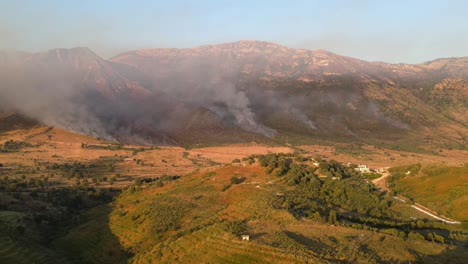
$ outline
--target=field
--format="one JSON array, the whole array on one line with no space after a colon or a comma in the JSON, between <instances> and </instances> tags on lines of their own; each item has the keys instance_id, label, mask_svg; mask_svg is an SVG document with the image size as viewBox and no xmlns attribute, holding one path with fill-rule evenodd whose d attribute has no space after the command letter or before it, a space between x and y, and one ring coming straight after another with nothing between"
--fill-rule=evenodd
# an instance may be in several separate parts
<instances>
[{"instance_id":1,"label":"field","mask_svg":"<svg viewBox=\"0 0 468 264\"><path fill-rule=\"evenodd\" d=\"M180 147L166 146L157 147L125 146L100 140L93 138L72 133L56 128L39 127L29 130L18 130L3 134L0 138L0 145L11 140L18 142L26 142L32 146L21 148L15 151L0 153L0 163L4 164L0 170L21 173L19 168L41 166L40 164L54 163L59 164L79 162L84 163L100 162L104 159L115 159L115 167L112 171L104 172L99 176L110 178L117 175L112 187L124 188L136 178L155 177L166 175L184 175L197 169L217 166L228 163L237 158L240 159L252 154L262 154L283 152L287 153L294 151L287 147L273 147L250 144L234 145L223 147L202 148L189 150ZM58 182L63 185L72 185L73 181L50 175L46 175L50 180ZM27 177L39 177L43 172L37 171L28 173ZM100 187L109 187L109 183L101 182Z\"/></svg>"},{"instance_id":2,"label":"field","mask_svg":"<svg viewBox=\"0 0 468 264\"><path fill-rule=\"evenodd\" d=\"M242 144L190 149L170 146L151 147L133 146L124 146L69 132L55 128L41 127L36 127L29 130L17 130L0 135L0 145L11 140L18 142L24 142L31 145L11 152L0 153L0 163L11 169L36 166L40 163L55 163L59 164L76 162L90 163L105 159L113 158L115 162L115 169L102 175L107 177L118 176L113 187L124 187L138 177L155 177L167 174L176 175L182 175L192 172L193 170L219 166L223 164L228 164L235 159L241 159L253 154L284 153L299 152L306 156L314 157L318 156L327 159L334 159L341 162L363 163L373 168L380 168L420 162L425 163L443 163L449 165L461 165L466 155L466 151L458 150L444 150L436 155L424 154L400 151L367 145L345 144L325 145L283 146L266 146L255 144ZM72 182L48 175L52 179L69 186ZM30 173L29 177L37 177L44 173ZM105 182L100 186L108 186Z\"/></svg>"},{"instance_id":3,"label":"field","mask_svg":"<svg viewBox=\"0 0 468 264\"><path fill-rule=\"evenodd\" d=\"M332 159L343 162L350 162L358 164L362 163L374 168L391 167L408 164L413 164L418 162L425 163L441 163L449 165L460 165L467 161L467 151L459 150L450 150L446 149L436 155L430 154L423 154L415 152L409 152L368 145L344 144L339 144L337 145L312 145L300 146L298 147L308 153L321 156L325 158Z\"/></svg>"}]
</instances>

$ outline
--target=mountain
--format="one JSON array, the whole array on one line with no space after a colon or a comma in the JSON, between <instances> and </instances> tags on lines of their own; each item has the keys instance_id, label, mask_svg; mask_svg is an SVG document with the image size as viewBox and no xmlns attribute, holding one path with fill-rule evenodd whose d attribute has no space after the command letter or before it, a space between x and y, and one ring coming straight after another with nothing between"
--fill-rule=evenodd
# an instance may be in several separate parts
<instances>
[{"instance_id":1,"label":"mountain","mask_svg":"<svg viewBox=\"0 0 468 264\"><path fill-rule=\"evenodd\" d=\"M42 122L79 132L126 142L151 143L169 142L180 145L202 143L245 142L253 139L271 141L290 139L298 143L321 139L384 142L413 141L422 142L426 137L438 138L441 145L466 146L464 135L468 134L466 123L466 80L468 76L468 58L446 58L420 64L391 64L380 62L369 62L339 55L322 50L294 49L272 43L259 41L241 41L237 42L184 49L146 49L126 52L105 61L87 48L59 49L33 54L24 53L0 55L0 63L4 77L1 82L6 105ZM35 94L33 102L18 97L18 84L26 97ZM21 77L12 79L18 71L22 72Z\"/></svg>"},{"instance_id":2,"label":"mountain","mask_svg":"<svg viewBox=\"0 0 468 264\"><path fill-rule=\"evenodd\" d=\"M208 111L187 105L161 92L150 91L137 81L128 78L120 73L114 63L104 60L87 48L75 48L71 49L56 49L41 53L29 54L11 54L3 56L4 60L0 62L1 86L2 95L0 99L3 110L15 111L49 125L57 126L72 131L87 134L112 140L145 144L162 142L166 134L173 135L172 140L168 140L172 144L176 143L175 139L179 134L183 134L182 128L197 130L222 127L216 116ZM177 119L177 123L170 122L166 119ZM192 121L193 117L197 119L200 123Z\"/></svg>"},{"instance_id":3,"label":"mountain","mask_svg":"<svg viewBox=\"0 0 468 264\"><path fill-rule=\"evenodd\" d=\"M268 42L254 41L239 41L239 42L216 45L203 46L191 49L147 49L127 52L110 59L115 62L131 65L152 76L156 80L169 78L178 72L190 71L195 74L191 78L200 77L196 74L204 73L202 77L209 77L206 75L216 73L216 76L224 77L241 75L254 76L262 78L296 78L327 75L340 75L371 71L373 67L370 63L356 59L337 55L323 50L313 51L309 50L293 49ZM194 66L198 68L199 72L194 72Z\"/></svg>"},{"instance_id":4,"label":"mountain","mask_svg":"<svg viewBox=\"0 0 468 264\"><path fill-rule=\"evenodd\" d=\"M430 95L435 86L446 79L452 78L457 80L466 78L466 58L441 59L417 65L370 62L337 55L323 50L314 51L289 48L271 43L256 41L241 41L233 43L205 46L189 49L149 49L126 52L111 59L114 63L125 64L130 68L143 74L146 83L151 83L151 89L165 92L192 104L200 105L211 109L227 120L241 125L246 130L263 133L268 136L293 132L302 136L326 136L359 138L363 137L393 139L404 138L428 128L445 127L453 121L448 112L441 112L438 105L431 103ZM465 125L455 124L456 135L467 130ZM466 103L462 108L466 109ZM250 121L242 123L246 119Z\"/></svg>"},{"instance_id":5,"label":"mountain","mask_svg":"<svg viewBox=\"0 0 468 264\"><path fill-rule=\"evenodd\" d=\"M16 113L12 112L0 112L0 133L18 129L29 129L39 124L36 121Z\"/></svg>"}]
</instances>

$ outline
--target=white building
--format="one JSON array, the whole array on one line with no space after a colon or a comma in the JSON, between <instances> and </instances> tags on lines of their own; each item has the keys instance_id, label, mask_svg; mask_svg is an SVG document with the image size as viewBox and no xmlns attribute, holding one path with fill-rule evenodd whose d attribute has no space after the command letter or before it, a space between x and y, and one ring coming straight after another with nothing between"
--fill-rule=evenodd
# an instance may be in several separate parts
<instances>
[{"instance_id":1,"label":"white building","mask_svg":"<svg viewBox=\"0 0 468 264\"><path fill-rule=\"evenodd\" d=\"M360 172L363 173L368 173L370 172L370 168L367 165L361 164L356 167L358 168L355 168L355 170Z\"/></svg>"}]
</instances>

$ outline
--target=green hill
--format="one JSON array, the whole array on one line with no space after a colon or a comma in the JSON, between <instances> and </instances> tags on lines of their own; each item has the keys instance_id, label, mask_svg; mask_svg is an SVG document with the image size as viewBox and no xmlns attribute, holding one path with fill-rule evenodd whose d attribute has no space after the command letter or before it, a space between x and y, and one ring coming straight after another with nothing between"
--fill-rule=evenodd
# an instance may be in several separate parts
<instances>
[{"instance_id":1,"label":"green hill","mask_svg":"<svg viewBox=\"0 0 468 264\"><path fill-rule=\"evenodd\" d=\"M466 206L468 199L467 193L468 189L467 185L468 179L468 165L466 162L464 165L456 167L437 164L427 165L422 166L414 165L398 167L391 170L392 176L392 189L405 196L444 215L460 221L468 221L468 209ZM411 168L415 168L413 171Z\"/></svg>"},{"instance_id":2,"label":"green hill","mask_svg":"<svg viewBox=\"0 0 468 264\"><path fill-rule=\"evenodd\" d=\"M184 176L164 176L153 178L141 178L118 194L110 189L97 191L90 187L50 188L16 191L1 188L0 235L0 263L226 263L335 263L340 262L373 263L417 262L462 263L467 259L466 242L467 234L461 225L450 225L421 218L419 213L407 204L400 203L390 195L378 191L372 183L351 168L332 160L320 160L316 167L310 158L288 154L269 154L254 156L226 165L196 171ZM9 184L15 179L3 178L2 184ZM250 236L248 241L241 239L244 234Z\"/></svg>"},{"instance_id":3,"label":"green hill","mask_svg":"<svg viewBox=\"0 0 468 264\"><path fill-rule=\"evenodd\" d=\"M109 229L132 263L319 263L348 261L362 263L385 263L421 261L427 258L436 261L449 261L456 263L467 257L461 242L448 234L458 228L426 220L417 222L398 210L390 197L382 195L357 174L337 163L332 162L324 163L318 169L293 163L289 157L271 154L257 158L261 165L241 166L226 166L213 171L197 172L174 181L161 183L151 182L131 186L112 203L112 209L107 220ZM88 243L94 249L82 254L100 254L109 248L108 233L97 232L96 224L83 224L70 232L64 239L70 248L88 248ZM320 170L330 172L329 178L317 178ZM427 241L433 235L444 241L436 243ZM250 241L241 241L241 235L250 235ZM285 169L281 175L280 171L283 165Z\"/></svg>"}]
</instances>

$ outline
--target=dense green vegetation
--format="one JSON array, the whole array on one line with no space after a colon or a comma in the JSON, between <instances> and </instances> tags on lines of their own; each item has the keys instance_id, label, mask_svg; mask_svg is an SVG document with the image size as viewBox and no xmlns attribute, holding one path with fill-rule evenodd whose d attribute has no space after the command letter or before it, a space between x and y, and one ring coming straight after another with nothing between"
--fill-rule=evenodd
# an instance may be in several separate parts
<instances>
[{"instance_id":1,"label":"dense green vegetation","mask_svg":"<svg viewBox=\"0 0 468 264\"><path fill-rule=\"evenodd\" d=\"M0 246L9 249L8 253L0 254L0 263L66 263L74 260L75 255L58 250L55 241L65 235L70 229L84 221L83 214L92 208L109 203L118 192L110 189L81 188L53 188L45 189L35 188L12 191L8 190L0 190Z\"/></svg>"},{"instance_id":2,"label":"dense green vegetation","mask_svg":"<svg viewBox=\"0 0 468 264\"><path fill-rule=\"evenodd\" d=\"M88 144L82 143L80 148L89 149L96 149L111 150L115 151L119 150L123 150L132 151L133 155L135 155L139 153L147 150L151 150L158 149L158 147L153 147L155 146L149 147L141 147L137 148L131 147L127 147L121 144Z\"/></svg>"},{"instance_id":3,"label":"dense green vegetation","mask_svg":"<svg viewBox=\"0 0 468 264\"><path fill-rule=\"evenodd\" d=\"M115 164L120 161L120 158L110 156L112 157L102 157L98 160L93 162L87 163L76 162L70 163L41 163L45 168L49 172L61 175L61 176L69 179L74 178L90 178L99 177L105 174L112 173L115 171Z\"/></svg>"},{"instance_id":4,"label":"dense green vegetation","mask_svg":"<svg viewBox=\"0 0 468 264\"><path fill-rule=\"evenodd\" d=\"M349 144L347 145L339 145L335 147L335 152L338 154L346 154L358 157L367 156L371 155L373 153L372 152L368 150L363 148L359 145L353 144Z\"/></svg>"},{"instance_id":5,"label":"dense green vegetation","mask_svg":"<svg viewBox=\"0 0 468 264\"><path fill-rule=\"evenodd\" d=\"M283 182L292 187L282 195L278 195L272 203L274 207L286 209L299 218L303 217L312 219L319 222L328 222L332 224L340 224L354 228L371 230L390 234L407 239L410 232L419 233L428 240L442 243L449 239L448 234L444 229L450 229L450 227L436 221L402 219L397 212L392 211L391 207L395 200L391 195L386 195L378 190L370 183L366 181L366 177L352 168L333 160L320 162L317 168L294 162L290 154L270 154L258 157L260 165L266 168L266 172L283 178ZM396 175L404 175L408 172L417 173L421 168L420 164L397 168L389 170ZM325 178L317 177L324 174ZM433 168L431 173L436 173Z\"/></svg>"},{"instance_id":6,"label":"dense green vegetation","mask_svg":"<svg viewBox=\"0 0 468 264\"><path fill-rule=\"evenodd\" d=\"M121 160L118 156L102 157L101 158L90 162L84 163L78 162L66 163L41 162L35 161L34 166L28 167L14 164L6 168L2 166L0 169L0 190L15 191L24 191L30 188L37 188L41 189L64 185L64 182L72 180L75 186L89 187L90 186L99 187L104 182L112 183L117 180L117 176L122 177L118 174L114 173L116 163Z\"/></svg>"},{"instance_id":7,"label":"dense green vegetation","mask_svg":"<svg viewBox=\"0 0 468 264\"><path fill-rule=\"evenodd\" d=\"M107 180L105 174L113 170L116 159L112 158L103 158L87 163L51 163L35 161L34 166L29 167L12 164L2 165L0 169L0 247L5 249L0 256L0 263L58 263L77 262L76 254L71 251L63 251L57 247L56 241L66 235L71 229L87 220L84 216L91 209L108 204L120 191L109 188L99 188L98 180ZM7 143L7 149L17 149L25 144L15 143ZM74 178L73 187L65 187L62 180L66 180ZM89 186L94 182L94 187Z\"/></svg>"},{"instance_id":8,"label":"dense green vegetation","mask_svg":"<svg viewBox=\"0 0 468 264\"><path fill-rule=\"evenodd\" d=\"M15 152L21 149L26 148L34 146L33 145L27 142L21 141L8 140L10 141L6 141L4 144L0 144L0 153Z\"/></svg>"}]
</instances>

